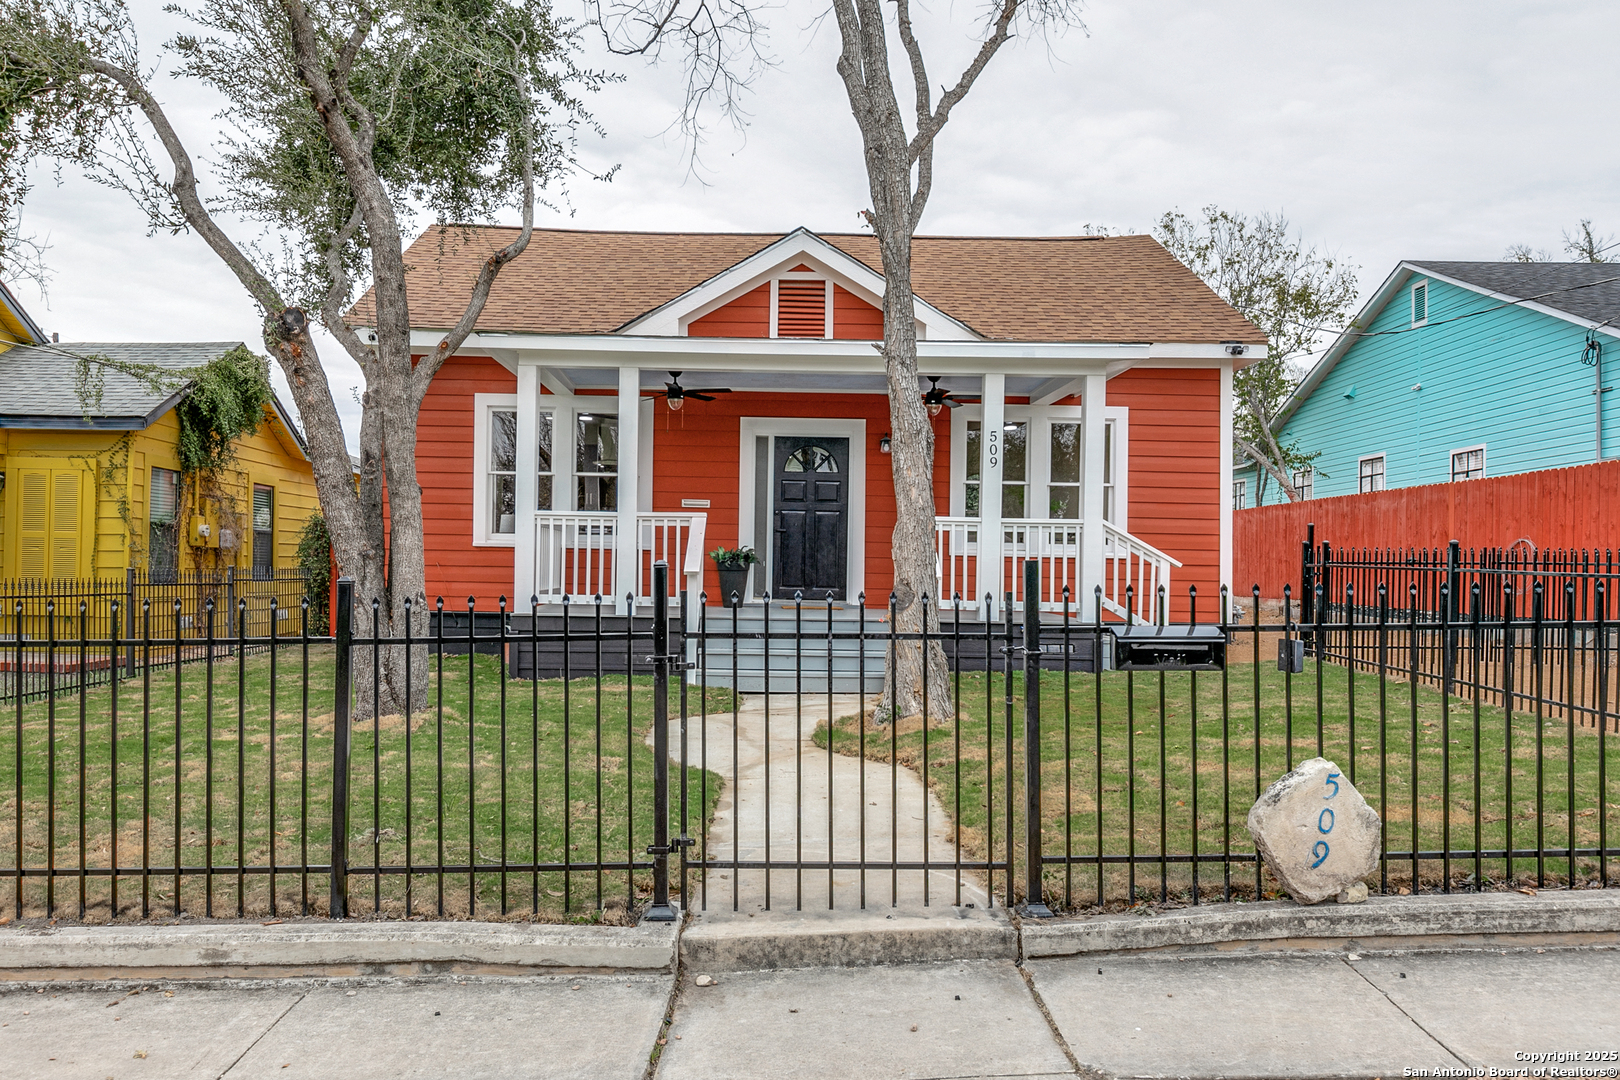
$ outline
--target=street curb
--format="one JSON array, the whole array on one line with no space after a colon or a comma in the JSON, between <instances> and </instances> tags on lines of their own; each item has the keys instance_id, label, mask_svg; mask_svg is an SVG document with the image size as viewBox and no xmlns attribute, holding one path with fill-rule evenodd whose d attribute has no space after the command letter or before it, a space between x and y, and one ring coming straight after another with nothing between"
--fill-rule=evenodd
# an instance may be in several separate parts
<instances>
[{"instance_id":1,"label":"street curb","mask_svg":"<svg viewBox=\"0 0 1620 1080\"><path fill-rule=\"evenodd\" d=\"M530 974L588 971L666 972L671 970L677 937L676 923L646 923L633 927L461 922L422 923L321 921L270 926L230 923L187 926L24 927L0 930L0 981L55 979L268 977L292 975Z\"/></svg>"},{"instance_id":2,"label":"street curb","mask_svg":"<svg viewBox=\"0 0 1620 1080\"><path fill-rule=\"evenodd\" d=\"M1546 892L1531 896L1515 892L1442 896L1372 897L1362 904L1302 906L1289 901L1211 905L1146 915L1105 915L1073 920L1022 920L1022 953L1028 959L1086 954L1155 951L1248 952L1330 949L1434 948L1620 944L1620 889Z\"/></svg>"},{"instance_id":3,"label":"street curb","mask_svg":"<svg viewBox=\"0 0 1620 1080\"><path fill-rule=\"evenodd\" d=\"M681 935L681 963L695 972L713 972L883 965L952 960L1018 958L1017 932L1003 910L945 906L894 911L774 913L756 918L731 914L700 916Z\"/></svg>"}]
</instances>

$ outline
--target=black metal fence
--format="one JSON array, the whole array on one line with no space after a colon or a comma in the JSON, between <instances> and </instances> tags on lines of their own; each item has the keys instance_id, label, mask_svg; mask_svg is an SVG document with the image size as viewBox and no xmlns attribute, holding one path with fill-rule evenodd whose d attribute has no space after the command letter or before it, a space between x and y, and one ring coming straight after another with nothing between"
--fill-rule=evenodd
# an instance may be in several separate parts
<instances>
[{"instance_id":1,"label":"black metal fence","mask_svg":"<svg viewBox=\"0 0 1620 1080\"><path fill-rule=\"evenodd\" d=\"M1602 597L1620 590L1620 569L1611 550L1464 549L1455 541L1443 549L1335 549L1328 543L1302 545L1301 622L1345 625L1342 631L1312 629L1306 636L1306 651L1369 671L1377 664L1377 638L1373 628L1379 619L1422 627L1416 650L1407 660L1426 685L1482 693L1495 705L1509 694L1520 708L1539 708L1553 716L1573 715L1582 725L1596 725L1601 702L1612 702L1619 687L1612 663L1614 641L1599 640ZM1472 650L1465 663L1461 648L1466 640Z\"/></svg>"},{"instance_id":2,"label":"black metal fence","mask_svg":"<svg viewBox=\"0 0 1620 1080\"><path fill-rule=\"evenodd\" d=\"M178 615L144 608L137 635L58 640L58 648L120 656L136 649L135 677L93 686L83 665L36 700L14 699L0 738L8 828L0 830L1 898L17 918L283 915L576 918L674 917L674 905L745 909L1018 903L1035 913L1266 896L1275 892L1243 824L1248 808L1269 783L1308 757L1330 757L1384 820L1375 890L1398 892L1610 884L1610 690L1606 677L1591 682L1591 716L1512 689L1518 640L1538 633L1535 614L1428 621L1380 602L1262 624L1257 601L1245 623L1229 622L1224 594L1211 611L1223 655L1185 665L1149 649L1124 652L1101 621L951 604L908 632L897 611L797 600L615 619L604 602L497 616L491 629L468 608L458 651L441 601L428 638L383 636L374 605L369 626L355 627L352 594L341 582L335 635L249 631L239 619L229 640L210 622L199 663L162 668L149 657L187 635ZM1614 639L1606 581L1594 582L1586 618L1563 617L1561 643L1588 642L1589 672L1608 672ZM911 716L893 673L907 649L930 656ZM1424 657L1438 652L1451 676L1436 682ZM1298 642L1316 653L1294 664Z\"/></svg>"},{"instance_id":3,"label":"black metal fence","mask_svg":"<svg viewBox=\"0 0 1620 1080\"><path fill-rule=\"evenodd\" d=\"M269 638L274 620L281 635L298 622L308 574L298 568L257 571L239 575L231 567L221 572L182 572L152 576L130 569L121 578L0 580L0 702L18 697L37 698L54 685L76 686L81 672L88 686L105 685L119 668L122 676L133 677L137 665L148 662L160 666L202 658L209 636L232 642L240 628L247 639ZM140 637L142 620L149 611L164 640L146 654L129 645L120 652L87 644L119 637L129 643ZM218 624L211 633L206 623L211 610Z\"/></svg>"}]
</instances>

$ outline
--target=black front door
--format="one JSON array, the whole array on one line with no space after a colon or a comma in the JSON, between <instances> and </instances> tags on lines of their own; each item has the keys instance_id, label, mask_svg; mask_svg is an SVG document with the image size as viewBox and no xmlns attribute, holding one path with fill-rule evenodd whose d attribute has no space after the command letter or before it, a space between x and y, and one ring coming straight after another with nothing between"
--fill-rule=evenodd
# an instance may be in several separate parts
<instances>
[{"instance_id":1,"label":"black front door","mask_svg":"<svg viewBox=\"0 0 1620 1080\"><path fill-rule=\"evenodd\" d=\"M779 435L775 440L774 469L774 510L773 595L783 599L802 591L806 598L842 598L847 579L847 516L849 493L849 439Z\"/></svg>"}]
</instances>

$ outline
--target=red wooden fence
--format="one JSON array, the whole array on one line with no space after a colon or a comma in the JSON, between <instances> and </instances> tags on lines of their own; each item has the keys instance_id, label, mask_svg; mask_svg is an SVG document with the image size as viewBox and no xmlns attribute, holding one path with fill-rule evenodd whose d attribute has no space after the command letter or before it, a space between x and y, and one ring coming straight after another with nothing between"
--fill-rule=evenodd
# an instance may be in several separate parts
<instances>
[{"instance_id":1,"label":"red wooden fence","mask_svg":"<svg viewBox=\"0 0 1620 1080\"><path fill-rule=\"evenodd\" d=\"M1454 538L1465 548L1519 546L1522 550L1620 548L1620 459L1594 464L1487 479L1422 486L1241 510L1234 513L1234 591L1243 596L1258 582L1263 598L1279 598L1286 582L1299 589L1301 549L1309 522L1315 524L1315 540L1340 547L1442 547Z\"/></svg>"}]
</instances>

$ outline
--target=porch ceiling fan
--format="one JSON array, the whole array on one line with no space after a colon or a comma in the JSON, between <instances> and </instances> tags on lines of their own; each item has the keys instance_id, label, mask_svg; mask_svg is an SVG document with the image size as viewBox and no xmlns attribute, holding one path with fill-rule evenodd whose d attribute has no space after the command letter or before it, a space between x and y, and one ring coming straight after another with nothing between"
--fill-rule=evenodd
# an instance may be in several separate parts
<instances>
[{"instance_id":1,"label":"porch ceiling fan","mask_svg":"<svg viewBox=\"0 0 1620 1080\"><path fill-rule=\"evenodd\" d=\"M678 371L670 371L671 381L666 384L666 389L653 395L664 397L670 410L679 410L687 398L702 401L714 401L713 394L732 392L730 388L685 388L680 385L679 378L682 373Z\"/></svg>"},{"instance_id":2,"label":"porch ceiling fan","mask_svg":"<svg viewBox=\"0 0 1620 1080\"><path fill-rule=\"evenodd\" d=\"M944 407L957 408L964 404L978 402L978 398L957 399L952 390L938 386L941 376L929 376L931 388L923 394L922 400L930 416L937 416Z\"/></svg>"}]
</instances>

